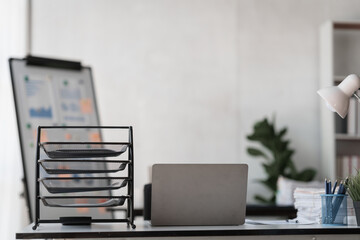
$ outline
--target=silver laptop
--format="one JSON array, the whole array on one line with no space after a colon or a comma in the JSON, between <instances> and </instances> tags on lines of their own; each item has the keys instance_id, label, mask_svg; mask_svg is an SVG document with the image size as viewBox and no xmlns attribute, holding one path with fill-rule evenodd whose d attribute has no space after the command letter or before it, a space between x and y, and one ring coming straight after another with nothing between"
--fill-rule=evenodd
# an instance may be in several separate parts
<instances>
[{"instance_id":1,"label":"silver laptop","mask_svg":"<svg viewBox=\"0 0 360 240\"><path fill-rule=\"evenodd\" d=\"M154 164L152 170L152 188L151 225L163 225L181 226L197 225L242 225L245 221L246 202L248 167L246 164Z\"/></svg>"}]
</instances>

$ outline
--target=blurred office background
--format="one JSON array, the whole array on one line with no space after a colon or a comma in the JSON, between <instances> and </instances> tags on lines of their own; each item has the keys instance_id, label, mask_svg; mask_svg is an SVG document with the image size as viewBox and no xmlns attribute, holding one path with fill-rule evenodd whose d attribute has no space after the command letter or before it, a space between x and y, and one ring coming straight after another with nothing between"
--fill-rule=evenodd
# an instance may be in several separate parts
<instances>
[{"instance_id":1,"label":"blurred office background","mask_svg":"<svg viewBox=\"0 0 360 240\"><path fill-rule=\"evenodd\" d=\"M135 134L135 167L136 207L142 208L142 186L150 181L149 168L154 163L170 162L247 163L249 167L248 202L254 203L253 194L268 191L255 180L265 176L260 162L247 155L246 148L250 144L246 139L256 121L276 114L277 127L289 127L288 137L296 153L293 157L298 168L312 167L318 170L321 177L320 154L320 138L319 99L316 94L319 84L319 29L321 24L332 19L360 19L360 2L356 0L339 1L319 0L176 0L172 1L160 0L104 0L0 0L0 84L1 128L0 207L0 238L13 239L15 231L28 224L24 201L20 199L22 170L16 122L8 63L8 57L22 57L29 53L40 56L78 60L93 68L101 125L133 125Z\"/></svg>"}]
</instances>

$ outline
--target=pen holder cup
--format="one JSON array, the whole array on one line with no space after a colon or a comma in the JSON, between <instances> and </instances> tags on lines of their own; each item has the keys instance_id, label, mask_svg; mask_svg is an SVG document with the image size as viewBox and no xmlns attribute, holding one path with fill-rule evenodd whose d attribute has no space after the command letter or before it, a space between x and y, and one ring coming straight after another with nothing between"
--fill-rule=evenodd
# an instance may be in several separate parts
<instances>
[{"instance_id":1,"label":"pen holder cup","mask_svg":"<svg viewBox=\"0 0 360 240\"><path fill-rule=\"evenodd\" d=\"M322 216L321 220L322 224L327 225L343 225L341 226L347 225L347 195L341 194L322 194L321 196L322 210Z\"/></svg>"}]
</instances>

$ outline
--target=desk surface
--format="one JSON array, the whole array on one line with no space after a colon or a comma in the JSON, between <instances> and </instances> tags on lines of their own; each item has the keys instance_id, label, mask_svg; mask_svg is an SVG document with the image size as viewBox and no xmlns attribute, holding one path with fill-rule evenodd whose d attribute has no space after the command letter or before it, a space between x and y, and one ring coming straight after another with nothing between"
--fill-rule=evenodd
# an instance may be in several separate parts
<instances>
[{"instance_id":1,"label":"desk surface","mask_svg":"<svg viewBox=\"0 0 360 240\"><path fill-rule=\"evenodd\" d=\"M27 226L26 228L16 234L16 239L63 238L130 238L153 237L196 237L235 236L284 235L309 235L360 234L360 227L354 226L337 226L309 225L299 225L295 224L283 225L253 225L247 224L239 226L203 226L181 227L153 227L149 222L137 221L135 230L128 228L126 224L118 223L96 223L86 226L64 226L60 224L40 224L37 230L32 230L32 225Z\"/></svg>"}]
</instances>

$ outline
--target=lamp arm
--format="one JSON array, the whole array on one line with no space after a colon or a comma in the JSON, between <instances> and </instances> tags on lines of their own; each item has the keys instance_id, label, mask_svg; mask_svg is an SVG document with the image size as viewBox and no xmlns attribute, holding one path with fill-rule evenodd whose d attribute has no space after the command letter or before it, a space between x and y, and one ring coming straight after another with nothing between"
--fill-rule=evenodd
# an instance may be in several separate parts
<instances>
[{"instance_id":1,"label":"lamp arm","mask_svg":"<svg viewBox=\"0 0 360 240\"><path fill-rule=\"evenodd\" d=\"M358 93L354 92L353 97L354 95L360 104L360 96L356 94Z\"/></svg>"}]
</instances>

